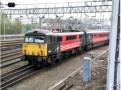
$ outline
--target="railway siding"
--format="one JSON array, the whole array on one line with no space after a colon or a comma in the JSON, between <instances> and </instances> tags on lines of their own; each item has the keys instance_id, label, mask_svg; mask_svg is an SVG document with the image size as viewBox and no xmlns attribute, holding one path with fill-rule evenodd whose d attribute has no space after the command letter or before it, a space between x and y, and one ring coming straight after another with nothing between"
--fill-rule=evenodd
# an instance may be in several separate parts
<instances>
[{"instance_id":1,"label":"railway siding","mask_svg":"<svg viewBox=\"0 0 121 90\"><path fill-rule=\"evenodd\" d=\"M18 40L13 40L1 41L1 43L0 47L1 51L5 51L17 48L20 48L22 46L23 40L21 39L16 39Z\"/></svg>"}]
</instances>

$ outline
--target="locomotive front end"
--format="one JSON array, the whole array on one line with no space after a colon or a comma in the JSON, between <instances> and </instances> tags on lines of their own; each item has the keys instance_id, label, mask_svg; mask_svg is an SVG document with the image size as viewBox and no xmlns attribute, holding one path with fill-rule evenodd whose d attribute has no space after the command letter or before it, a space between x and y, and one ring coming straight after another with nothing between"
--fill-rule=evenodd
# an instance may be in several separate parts
<instances>
[{"instance_id":1,"label":"locomotive front end","mask_svg":"<svg viewBox=\"0 0 121 90\"><path fill-rule=\"evenodd\" d=\"M28 61L29 64L34 65L38 65L39 63L39 65L44 61L46 60L48 52L47 54L47 47L48 43L47 45L46 35L42 33L39 33L39 31L34 32L36 31L25 34L24 41L24 42L22 46L22 55L21 60L24 61Z\"/></svg>"},{"instance_id":2,"label":"locomotive front end","mask_svg":"<svg viewBox=\"0 0 121 90\"><path fill-rule=\"evenodd\" d=\"M25 41L22 46L22 51L23 57L22 55L22 60L29 60L27 61L31 64L34 64L41 63L47 55L47 44L45 42L45 36L40 36L42 35L38 36L32 36L26 35L25 37Z\"/></svg>"},{"instance_id":3,"label":"locomotive front end","mask_svg":"<svg viewBox=\"0 0 121 90\"><path fill-rule=\"evenodd\" d=\"M47 56L47 44L34 44L28 43L24 43L22 47L22 54L28 56Z\"/></svg>"}]
</instances>

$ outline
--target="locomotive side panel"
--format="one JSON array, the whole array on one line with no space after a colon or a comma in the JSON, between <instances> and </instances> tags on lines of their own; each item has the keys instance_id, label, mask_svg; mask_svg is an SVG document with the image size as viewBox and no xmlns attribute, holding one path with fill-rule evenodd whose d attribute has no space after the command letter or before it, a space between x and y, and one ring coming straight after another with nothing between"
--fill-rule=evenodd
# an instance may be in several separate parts
<instances>
[{"instance_id":1,"label":"locomotive side panel","mask_svg":"<svg viewBox=\"0 0 121 90\"><path fill-rule=\"evenodd\" d=\"M61 52L73 49L79 47L80 47L80 40L78 36L79 35L73 35L69 36L63 36L63 41L60 43L61 47L60 45L61 49L60 48Z\"/></svg>"}]
</instances>

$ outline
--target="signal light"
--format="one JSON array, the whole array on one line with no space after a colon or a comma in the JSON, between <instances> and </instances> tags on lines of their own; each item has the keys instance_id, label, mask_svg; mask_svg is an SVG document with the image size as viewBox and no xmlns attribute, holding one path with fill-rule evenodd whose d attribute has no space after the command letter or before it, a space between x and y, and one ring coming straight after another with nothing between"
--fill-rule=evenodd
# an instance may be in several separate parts
<instances>
[{"instance_id":1,"label":"signal light","mask_svg":"<svg viewBox=\"0 0 121 90\"><path fill-rule=\"evenodd\" d=\"M15 7L15 3L13 2L9 2L8 5L8 7Z\"/></svg>"}]
</instances>

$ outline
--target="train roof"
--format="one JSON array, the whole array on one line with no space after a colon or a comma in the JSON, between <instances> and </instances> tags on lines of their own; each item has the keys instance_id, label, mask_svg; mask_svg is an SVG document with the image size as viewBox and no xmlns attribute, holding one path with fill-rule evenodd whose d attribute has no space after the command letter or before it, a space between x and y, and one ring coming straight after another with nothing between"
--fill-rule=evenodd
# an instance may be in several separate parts
<instances>
[{"instance_id":1,"label":"train roof","mask_svg":"<svg viewBox=\"0 0 121 90\"><path fill-rule=\"evenodd\" d=\"M35 35L33 34L38 35L52 35L54 33L48 30L40 29L35 29L33 30L32 30L25 34L26 35Z\"/></svg>"},{"instance_id":2,"label":"train roof","mask_svg":"<svg viewBox=\"0 0 121 90\"><path fill-rule=\"evenodd\" d=\"M90 31L85 31L75 32L66 32L58 33L54 33L54 35L58 36L67 35L71 35L84 34L86 32L87 34L90 33L108 33L109 31L104 30L106 31L102 30L96 30L98 31L94 30L90 30Z\"/></svg>"},{"instance_id":3,"label":"train roof","mask_svg":"<svg viewBox=\"0 0 121 90\"><path fill-rule=\"evenodd\" d=\"M32 30L25 34L26 35L52 35L57 36L70 35L83 34L85 32L52 32L48 30L40 29L36 29Z\"/></svg>"},{"instance_id":4,"label":"train roof","mask_svg":"<svg viewBox=\"0 0 121 90\"><path fill-rule=\"evenodd\" d=\"M26 35L48 35L61 36L74 35L80 34L84 34L84 31L77 32L53 32L48 30L42 29L36 29L32 30L25 34ZM107 32L108 33L110 31L105 31L101 30L103 31L99 30L97 31L95 30L91 31L93 30L89 31L85 31L87 33L102 33Z\"/></svg>"},{"instance_id":5,"label":"train roof","mask_svg":"<svg viewBox=\"0 0 121 90\"><path fill-rule=\"evenodd\" d=\"M80 34L84 34L84 32L63 32L61 33L54 33L55 36L61 36L66 35L64 36L69 35L75 35Z\"/></svg>"},{"instance_id":6,"label":"train roof","mask_svg":"<svg viewBox=\"0 0 121 90\"><path fill-rule=\"evenodd\" d=\"M88 31L85 32L89 33L104 33L102 32L108 33L110 31L102 30L92 30Z\"/></svg>"}]
</instances>

